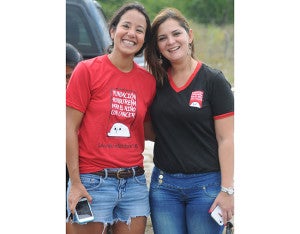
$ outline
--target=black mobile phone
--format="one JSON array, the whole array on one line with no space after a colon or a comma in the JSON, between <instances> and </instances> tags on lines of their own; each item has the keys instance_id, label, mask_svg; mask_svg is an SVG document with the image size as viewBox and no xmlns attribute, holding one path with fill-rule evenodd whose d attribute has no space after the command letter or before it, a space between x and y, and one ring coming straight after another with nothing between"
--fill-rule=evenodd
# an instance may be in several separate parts
<instances>
[{"instance_id":1,"label":"black mobile phone","mask_svg":"<svg viewBox=\"0 0 300 234\"><path fill-rule=\"evenodd\" d=\"M77 218L79 223L86 223L94 220L94 216L91 209L90 205L87 199L88 198L84 198L80 199L76 206L75 210L75 214Z\"/></svg>"}]
</instances>

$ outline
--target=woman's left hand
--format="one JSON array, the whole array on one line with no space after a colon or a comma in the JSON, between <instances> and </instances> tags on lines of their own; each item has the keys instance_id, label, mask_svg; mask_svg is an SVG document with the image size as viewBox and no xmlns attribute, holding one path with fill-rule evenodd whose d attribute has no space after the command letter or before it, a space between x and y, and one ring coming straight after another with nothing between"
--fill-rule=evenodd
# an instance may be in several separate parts
<instances>
[{"instance_id":1,"label":"woman's left hand","mask_svg":"<svg viewBox=\"0 0 300 234\"><path fill-rule=\"evenodd\" d=\"M217 205L218 206L220 207L222 211L222 215L224 224L231 220L234 215L234 195L228 195L228 194L224 192L220 192L216 198L214 202L210 208L209 213L211 213Z\"/></svg>"}]
</instances>

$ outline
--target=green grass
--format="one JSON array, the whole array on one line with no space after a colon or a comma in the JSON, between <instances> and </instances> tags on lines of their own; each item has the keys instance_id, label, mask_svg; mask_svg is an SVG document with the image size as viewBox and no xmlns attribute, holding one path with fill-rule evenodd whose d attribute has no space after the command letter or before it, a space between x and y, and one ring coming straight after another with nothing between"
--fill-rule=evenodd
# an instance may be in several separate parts
<instances>
[{"instance_id":1,"label":"green grass","mask_svg":"<svg viewBox=\"0 0 300 234\"><path fill-rule=\"evenodd\" d=\"M193 22L190 22L190 26L193 30L194 34L195 54L196 58L207 64L214 68L218 69L222 71L229 82L234 86L234 26L232 25L221 26L209 25L205 25Z\"/></svg>"}]
</instances>

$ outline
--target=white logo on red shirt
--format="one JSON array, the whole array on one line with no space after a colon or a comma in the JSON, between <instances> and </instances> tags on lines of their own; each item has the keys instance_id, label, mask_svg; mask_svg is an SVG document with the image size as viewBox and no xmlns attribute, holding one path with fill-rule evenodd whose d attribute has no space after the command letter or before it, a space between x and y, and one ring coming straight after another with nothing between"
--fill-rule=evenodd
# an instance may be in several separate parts
<instances>
[{"instance_id":1,"label":"white logo on red shirt","mask_svg":"<svg viewBox=\"0 0 300 234\"><path fill-rule=\"evenodd\" d=\"M130 137L130 127L134 120L135 120L137 108L137 96L134 91L119 89L113 89L111 93L111 107L109 129L107 135L113 137Z\"/></svg>"}]
</instances>

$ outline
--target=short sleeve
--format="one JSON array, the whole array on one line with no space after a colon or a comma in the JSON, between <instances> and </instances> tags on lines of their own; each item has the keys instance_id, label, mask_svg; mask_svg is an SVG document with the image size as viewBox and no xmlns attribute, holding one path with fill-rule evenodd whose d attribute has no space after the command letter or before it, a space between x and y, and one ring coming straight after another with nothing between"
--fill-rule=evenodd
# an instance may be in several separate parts
<instances>
[{"instance_id":1,"label":"short sleeve","mask_svg":"<svg viewBox=\"0 0 300 234\"><path fill-rule=\"evenodd\" d=\"M68 84L66 94L66 105L73 108L78 110L83 113L85 112L88 105L90 101L91 94L90 89L90 74L84 62L80 62L76 67L73 72Z\"/></svg>"},{"instance_id":2,"label":"short sleeve","mask_svg":"<svg viewBox=\"0 0 300 234\"><path fill-rule=\"evenodd\" d=\"M227 116L230 116L234 114L234 97L233 92L232 92L230 83L228 82L221 71L220 71L212 78L211 95L210 101L211 99L212 112L215 120L216 119L223 118Z\"/></svg>"}]
</instances>

